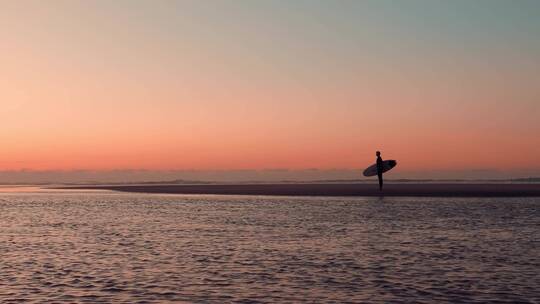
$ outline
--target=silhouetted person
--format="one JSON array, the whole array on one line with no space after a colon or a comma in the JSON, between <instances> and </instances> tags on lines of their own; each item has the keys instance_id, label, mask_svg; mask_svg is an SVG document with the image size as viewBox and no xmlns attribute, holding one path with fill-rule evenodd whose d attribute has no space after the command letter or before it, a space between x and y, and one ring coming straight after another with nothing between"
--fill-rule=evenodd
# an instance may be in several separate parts
<instances>
[{"instance_id":1,"label":"silhouetted person","mask_svg":"<svg viewBox=\"0 0 540 304\"><path fill-rule=\"evenodd\" d=\"M383 176L382 178L383 172L383 161L380 155L381 155L380 151L376 151L377 161L376 159L377 173L379 183L380 191L382 191L383 183Z\"/></svg>"}]
</instances>

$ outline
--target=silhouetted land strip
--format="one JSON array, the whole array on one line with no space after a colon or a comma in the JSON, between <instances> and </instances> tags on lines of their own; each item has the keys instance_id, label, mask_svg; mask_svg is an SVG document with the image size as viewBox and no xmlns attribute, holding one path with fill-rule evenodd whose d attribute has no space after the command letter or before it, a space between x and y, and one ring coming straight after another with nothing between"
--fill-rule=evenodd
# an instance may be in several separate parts
<instances>
[{"instance_id":1,"label":"silhouetted land strip","mask_svg":"<svg viewBox=\"0 0 540 304\"><path fill-rule=\"evenodd\" d=\"M383 192L379 192L377 184L330 184L318 183L316 184L243 184L165 185L103 185L62 187L61 189L95 189L143 193L180 194L210 194L233 195L267 195L290 196L402 196L427 197L540 197L540 184L478 184L454 183L396 184L385 185Z\"/></svg>"}]
</instances>

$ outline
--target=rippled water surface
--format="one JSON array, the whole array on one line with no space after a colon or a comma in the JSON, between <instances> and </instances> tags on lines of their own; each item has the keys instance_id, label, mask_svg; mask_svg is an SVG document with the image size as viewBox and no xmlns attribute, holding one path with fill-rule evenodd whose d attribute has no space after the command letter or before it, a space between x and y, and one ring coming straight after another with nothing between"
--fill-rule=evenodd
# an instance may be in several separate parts
<instances>
[{"instance_id":1,"label":"rippled water surface","mask_svg":"<svg viewBox=\"0 0 540 304\"><path fill-rule=\"evenodd\" d=\"M475 302L540 303L540 198L484 198L480 199L402 198L297 198L151 195L107 193L0 193L0 302L105 302L144 303L178 302L211 303L239 302L243 303L324 302L345 303L421 302L428 303L438 302L465 303Z\"/></svg>"}]
</instances>

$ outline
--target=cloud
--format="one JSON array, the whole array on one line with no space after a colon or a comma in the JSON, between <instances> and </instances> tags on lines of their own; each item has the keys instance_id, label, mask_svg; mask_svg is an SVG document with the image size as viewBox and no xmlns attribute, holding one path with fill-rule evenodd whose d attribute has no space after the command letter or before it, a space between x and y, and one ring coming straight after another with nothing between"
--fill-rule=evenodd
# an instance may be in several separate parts
<instances>
[{"instance_id":1,"label":"cloud","mask_svg":"<svg viewBox=\"0 0 540 304\"><path fill-rule=\"evenodd\" d=\"M31 184L54 183L125 183L148 182L181 181L191 182L195 181L210 182L255 182L306 181L329 180L363 180L362 169L307 169L303 170L281 169L266 169L264 170L208 170L204 171L188 170L155 171L151 170L120 170L98 171L83 170L63 171L34 171L30 170L10 171L0 171L0 184ZM524 177L540 176L540 169L505 170L489 169L451 170L421 171L401 171L397 168L386 175L387 179L506 179Z\"/></svg>"}]
</instances>

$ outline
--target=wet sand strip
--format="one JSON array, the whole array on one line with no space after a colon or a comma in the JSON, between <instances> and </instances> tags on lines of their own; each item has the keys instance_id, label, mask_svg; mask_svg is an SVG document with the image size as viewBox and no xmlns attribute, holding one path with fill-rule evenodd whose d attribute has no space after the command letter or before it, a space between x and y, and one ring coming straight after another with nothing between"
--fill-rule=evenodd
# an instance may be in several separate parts
<instances>
[{"instance_id":1,"label":"wet sand strip","mask_svg":"<svg viewBox=\"0 0 540 304\"><path fill-rule=\"evenodd\" d=\"M287 196L382 196L427 197L540 197L540 184L508 184L444 183L385 184L383 192L379 191L377 184L348 184L300 183L298 184L226 184L170 185L102 185L54 187L58 189L80 189L109 190L125 192L173 194L208 194L231 195L264 195Z\"/></svg>"}]
</instances>

